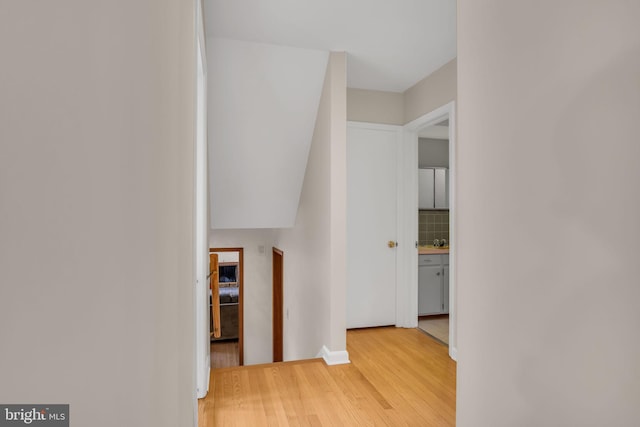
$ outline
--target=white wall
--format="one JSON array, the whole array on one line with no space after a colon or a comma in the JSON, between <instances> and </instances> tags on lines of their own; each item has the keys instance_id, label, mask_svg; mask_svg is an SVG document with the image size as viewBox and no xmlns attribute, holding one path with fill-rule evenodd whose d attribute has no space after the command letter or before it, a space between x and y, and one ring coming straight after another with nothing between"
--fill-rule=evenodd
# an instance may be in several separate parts
<instances>
[{"instance_id":1,"label":"white wall","mask_svg":"<svg viewBox=\"0 0 640 427\"><path fill-rule=\"evenodd\" d=\"M243 302L244 364L249 365L272 362L272 266L271 253L273 245L275 231L270 229L246 229L242 230L213 230L210 234L210 248L243 247ZM260 253L260 247L264 247L264 252Z\"/></svg>"},{"instance_id":2,"label":"white wall","mask_svg":"<svg viewBox=\"0 0 640 427\"><path fill-rule=\"evenodd\" d=\"M328 349L335 352L344 351L346 360L346 281L347 276L346 261L347 185L346 112L347 55L343 52L331 52L329 69L330 75L331 116L330 129L330 212L330 275L329 279L330 293L330 323Z\"/></svg>"},{"instance_id":3,"label":"white wall","mask_svg":"<svg viewBox=\"0 0 640 427\"><path fill-rule=\"evenodd\" d=\"M640 194L639 141L640 93L640 3L627 1L530 2L458 0L458 208L458 275L459 297L457 422L459 426L637 426L640 419L640 333L639 287L640 267ZM488 251L487 242L500 242L497 248Z\"/></svg>"},{"instance_id":4,"label":"white wall","mask_svg":"<svg viewBox=\"0 0 640 427\"><path fill-rule=\"evenodd\" d=\"M457 85L457 59L453 59L431 74L427 76L410 88L405 91L403 95L404 99L404 124L408 123L452 101L456 101Z\"/></svg>"},{"instance_id":5,"label":"white wall","mask_svg":"<svg viewBox=\"0 0 640 427\"><path fill-rule=\"evenodd\" d=\"M194 3L165 0L88 2L62 0L54 2L3 2L0 8L0 50L2 54L0 85L0 327L0 403L69 403L72 426L191 426L195 423L193 206L194 200L195 47Z\"/></svg>"},{"instance_id":6,"label":"white wall","mask_svg":"<svg viewBox=\"0 0 640 427\"><path fill-rule=\"evenodd\" d=\"M329 52L215 38L209 38L207 45L209 88L209 127L212 215L212 228L272 228L293 226L296 214L328 56Z\"/></svg>"},{"instance_id":7,"label":"white wall","mask_svg":"<svg viewBox=\"0 0 640 427\"><path fill-rule=\"evenodd\" d=\"M402 125L410 122L456 99L457 87L457 59L453 59L402 93L378 91L348 88L347 93L347 120L373 123Z\"/></svg>"},{"instance_id":8,"label":"white wall","mask_svg":"<svg viewBox=\"0 0 640 427\"><path fill-rule=\"evenodd\" d=\"M346 66L344 53L332 53L328 65L312 143L306 170L295 227L280 230L276 238L276 246L284 251L284 302L286 314L284 324L284 360L291 360L315 357L324 344L330 351L342 351L346 349L346 239Z\"/></svg>"},{"instance_id":9,"label":"white wall","mask_svg":"<svg viewBox=\"0 0 640 427\"><path fill-rule=\"evenodd\" d=\"M347 88L347 121L354 121L374 123L404 125L404 98L403 93Z\"/></svg>"},{"instance_id":10,"label":"white wall","mask_svg":"<svg viewBox=\"0 0 640 427\"><path fill-rule=\"evenodd\" d=\"M196 375L197 397L201 398L205 396L209 388L211 360L209 321L210 315L209 292L209 253L208 238L210 217L209 210L208 167L207 118L206 109L207 105L206 74L206 54L202 2L198 0L196 4L196 55L197 59L196 114L196 154L195 167L196 171L195 190L196 209L195 222L195 259L196 281L195 297L196 325Z\"/></svg>"},{"instance_id":11,"label":"white wall","mask_svg":"<svg viewBox=\"0 0 640 427\"><path fill-rule=\"evenodd\" d=\"M235 251L230 251L232 252L223 251L225 252L214 252L218 254L218 262L221 263L234 262L238 262L239 260L239 252Z\"/></svg>"}]
</instances>

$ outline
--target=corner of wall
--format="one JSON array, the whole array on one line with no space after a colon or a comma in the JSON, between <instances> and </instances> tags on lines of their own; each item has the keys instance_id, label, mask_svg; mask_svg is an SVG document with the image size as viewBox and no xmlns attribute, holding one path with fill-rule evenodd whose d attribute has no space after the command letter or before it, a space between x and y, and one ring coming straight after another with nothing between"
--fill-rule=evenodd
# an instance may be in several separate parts
<instances>
[{"instance_id":1,"label":"corner of wall","mask_svg":"<svg viewBox=\"0 0 640 427\"><path fill-rule=\"evenodd\" d=\"M346 350L332 351L327 348L324 344L316 356L323 359L327 365L349 364L350 362L348 353Z\"/></svg>"},{"instance_id":2,"label":"corner of wall","mask_svg":"<svg viewBox=\"0 0 640 427\"><path fill-rule=\"evenodd\" d=\"M347 193L347 151L346 147L347 123L347 86L347 58L345 52L332 52L330 57L331 69L331 104L330 177L330 278L329 282L330 292L329 310L328 314L329 322L329 344L336 349L346 349L346 293L347 271L346 261Z\"/></svg>"},{"instance_id":3,"label":"corner of wall","mask_svg":"<svg viewBox=\"0 0 640 427\"><path fill-rule=\"evenodd\" d=\"M450 347L449 350L449 355L451 358L453 360L457 362L457 347Z\"/></svg>"},{"instance_id":4,"label":"corner of wall","mask_svg":"<svg viewBox=\"0 0 640 427\"><path fill-rule=\"evenodd\" d=\"M432 111L441 106L457 99L457 58L454 58L404 92L404 122L405 124Z\"/></svg>"},{"instance_id":5,"label":"corner of wall","mask_svg":"<svg viewBox=\"0 0 640 427\"><path fill-rule=\"evenodd\" d=\"M346 320L345 316L346 280L346 53L332 51L327 68L303 183L297 215L294 227L279 230L275 238L277 245L285 253L284 272L284 300L286 313L284 328L284 360L295 360L315 357L317 348L325 344L339 351L346 350ZM328 360L349 360L344 354L328 352Z\"/></svg>"}]
</instances>

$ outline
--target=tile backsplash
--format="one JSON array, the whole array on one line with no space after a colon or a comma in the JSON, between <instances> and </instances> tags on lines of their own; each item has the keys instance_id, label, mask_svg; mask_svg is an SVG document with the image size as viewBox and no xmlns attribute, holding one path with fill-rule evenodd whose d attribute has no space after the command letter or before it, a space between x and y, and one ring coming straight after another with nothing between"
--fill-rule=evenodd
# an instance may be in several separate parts
<instances>
[{"instance_id":1,"label":"tile backsplash","mask_svg":"<svg viewBox=\"0 0 640 427\"><path fill-rule=\"evenodd\" d=\"M419 235L418 237L419 245L432 245L435 238L436 239L445 239L449 242L449 210L419 210Z\"/></svg>"}]
</instances>

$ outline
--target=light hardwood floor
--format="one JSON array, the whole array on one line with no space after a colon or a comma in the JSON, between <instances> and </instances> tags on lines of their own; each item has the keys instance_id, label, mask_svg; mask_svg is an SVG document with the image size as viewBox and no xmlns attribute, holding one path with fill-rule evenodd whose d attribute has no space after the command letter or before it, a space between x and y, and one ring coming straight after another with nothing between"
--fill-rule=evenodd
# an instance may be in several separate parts
<instances>
[{"instance_id":1,"label":"light hardwood floor","mask_svg":"<svg viewBox=\"0 0 640 427\"><path fill-rule=\"evenodd\" d=\"M422 330L433 336L448 345L449 339L449 314L445 315L425 316L419 317L418 322L418 327Z\"/></svg>"},{"instance_id":2,"label":"light hardwood floor","mask_svg":"<svg viewBox=\"0 0 640 427\"><path fill-rule=\"evenodd\" d=\"M209 395L199 401L199 427L233 426L455 426L455 400L456 364L448 356L446 347L418 330L389 327L347 331L347 346L352 364L328 366L320 359L243 367L217 369L213 370Z\"/></svg>"}]
</instances>

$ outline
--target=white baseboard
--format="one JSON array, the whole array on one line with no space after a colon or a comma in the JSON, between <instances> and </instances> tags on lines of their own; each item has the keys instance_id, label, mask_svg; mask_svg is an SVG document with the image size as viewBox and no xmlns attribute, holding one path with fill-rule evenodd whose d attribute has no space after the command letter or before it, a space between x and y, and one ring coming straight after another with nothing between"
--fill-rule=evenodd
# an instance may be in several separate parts
<instances>
[{"instance_id":1,"label":"white baseboard","mask_svg":"<svg viewBox=\"0 0 640 427\"><path fill-rule=\"evenodd\" d=\"M457 347L449 347L449 355L451 358L452 359L457 362Z\"/></svg>"},{"instance_id":2,"label":"white baseboard","mask_svg":"<svg viewBox=\"0 0 640 427\"><path fill-rule=\"evenodd\" d=\"M209 381L211 373L211 370L210 365L207 370L207 375L205 383L205 388L204 386L202 390L198 387L197 390L196 394L198 399L205 398L209 390L209 385L210 387Z\"/></svg>"},{"instance_id":3,"label":"white baseboard","mask_svg":"<svg viewBox=\"0 0 640 427\"><path fill-rule=\"evenodd\" d=\"M317 356L323 358L326 364L329 365L347 364L350 363L348 352L346 350L338 351L331 351L324 345L323 345Z\"/></svg>"}]
</instances>

